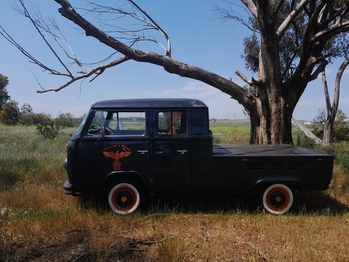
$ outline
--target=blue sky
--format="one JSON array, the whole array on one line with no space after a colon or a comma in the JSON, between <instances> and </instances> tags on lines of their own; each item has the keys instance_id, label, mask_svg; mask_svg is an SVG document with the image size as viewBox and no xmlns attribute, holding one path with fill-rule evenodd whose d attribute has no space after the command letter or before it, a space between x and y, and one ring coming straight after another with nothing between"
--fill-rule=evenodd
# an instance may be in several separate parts
<instances>
[{"instance_id":1,"label":"blue sky","mask_svg":"<svg viewBox=\"0 0 349 262\"><path fill-rule=\"evenodd\" d=\"M28 59L4 39L0 37L0 73L9 78L9 84L7 88L9 95L21 105L28 102L32 107L35 113L47 113L54 117L62 113L71 113L76 116L80 116L88 111L91 104L100 100L110 99L148 97L185 97L202 99L210 108L210 116L216 118L240 119L245 117L241 106L227 95L214 88L200 82L170 74L157 66L130 61L108 70L102 75L90 83L86 81L74 84L57 93L36 94L40 88L37 79L44 88L51 88L58 87L69 80L62 77L49 75L40 68L28 62ZM234 21L224 22L217 20L217 16L213 11L215 5L224 6L224 0L183 0L173 1L169 0L155 1L138 0L137 2L168 34L172 43L172 57L177 60L209 70L225 77L230 78L238 84L243 85L243 81L235 75L235 70L240 70L250 77L254 75L244 69L244 61L240 58L243 51L243 38L250 33L246 28ZM34 12L40 9L42 16L53 18L61 25L63 33L73 48L77 57L86 62L93 62L98 59L105 57L113 51L101 45L98 41L84 35L72 24L62 17L58 12L59 5L52 0L26 0L27 7ZM14 0L0 0L0 25L20 44L38 59L43 61L53 67L58 65L55 59L33 28L25 18L13 10L13 6L19 2ZM294 115L296 119L312 120L318 113L318 109L325 106L321 79L317 79L310 84L296 108ZM347 69L341 81L341 98L339 107L349 116L349 74ZM327 67L328 83L332 90L335 75L341 61L337 61ZM70 1L74 7L86 6L85 1L77 0ZM102 0L97 3L108 5L115 3L122 5L122 1ZM162 53L162 49L149 45L144 47ZM76 72L77 68L71 67L72 72ZM159 34L157 39L162 39Z\"/></svg>"}]
</instances>

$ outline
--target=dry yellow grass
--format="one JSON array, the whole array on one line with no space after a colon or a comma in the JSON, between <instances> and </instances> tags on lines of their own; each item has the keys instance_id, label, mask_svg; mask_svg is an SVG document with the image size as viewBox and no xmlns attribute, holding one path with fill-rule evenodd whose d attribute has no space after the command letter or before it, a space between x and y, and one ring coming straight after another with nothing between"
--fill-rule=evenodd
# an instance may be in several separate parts
<instances>
[{"instance_id":1,"label":"dry yellow grass","mask_svg":"<svg viewBox=\"0 0 349 262\"><path fill-rule=\"evenodd\" d=\"M180 211L171 212L172 206L155 208L147 213L139 213L129 216L119 216L96 206L84 207L77 198L65 196L59 185L39 185L31 183L17 185L14 189L0 193L0 204L2 211L0 226L1 240L1 261L152 261L349 261L349 207L348 189L339 196L336 186L346 179L337 176L343 175L337 167L331 189L325 194L300 194L305 203L299 206L299 211L287 215L277 216L249 209L239 202L240 208L224 211L217 205L217 212L213 209L209 213L191 212L196 200L191 201L190 207L179 207ZM241 201L233 198L232 201Z\"/></svg>"},{"instance_id":2,"label":"dry yellow grass","mask_svg":"<svg viewBox=\"0 0 349 262\"><path fill-rule=\"evenodd\" d=\"M189 196L173 198L169 197L153 198L149 212L126 216L119 216L93 203L83 203L76 198L64 195L62 185L66 177L62 165L64 157L64 145L69 136L59 141L42 144L40 139L32 138L28 146L26 130L16 133L9 144L7 135L12 134L9 129L0 138L6 151L1 158L2 163L7 163L12 159L10 153L15 153L19 160L15 172L11 171L11 165L4 169L10 175L16 175L16 181L3 179L10 182L0 188L0 261L210 261L349 261L349 175L336 166L330 189L323 193L301 193L297 195L299 200L294 211L286 215L276 216L256 210L249 198L237 196L229 197L222 196L202 197ZM32 158L38 163L32 164Z\"/></svg>"}]
</instances>

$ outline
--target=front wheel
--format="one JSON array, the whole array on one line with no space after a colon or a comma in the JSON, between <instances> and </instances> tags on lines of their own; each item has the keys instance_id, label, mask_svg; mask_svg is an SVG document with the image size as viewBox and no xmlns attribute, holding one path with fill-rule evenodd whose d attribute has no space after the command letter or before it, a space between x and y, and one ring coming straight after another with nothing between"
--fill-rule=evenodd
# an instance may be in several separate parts
<instances>
[{"instance_id":1,"label":"front wheel","mask_svg":"<svg viewBox=\"0 0 349 262\"><path fill-rule=\"evenodd\" d=\"M283 214L289 210L292 206L294 201L294 197L293 192L289 187L283 184L273 184L263 189L262 192L262 203L264 208L270 213L278 215Z\"/></svg>"},{"instance_id":2,"label":"front wheel","mask_svg":"<svg viewBox=\"0 0 349 262\"><path fill-rule=\"evenodd\" d=\"M140 187L136 183L126 182L120 182L111 187L108 193L108 203L110 207L115 213L123 215L127 215L132 213L136 211L140 207L141 201L143 197L143 193Z\"/></svg>"}]
</instances>

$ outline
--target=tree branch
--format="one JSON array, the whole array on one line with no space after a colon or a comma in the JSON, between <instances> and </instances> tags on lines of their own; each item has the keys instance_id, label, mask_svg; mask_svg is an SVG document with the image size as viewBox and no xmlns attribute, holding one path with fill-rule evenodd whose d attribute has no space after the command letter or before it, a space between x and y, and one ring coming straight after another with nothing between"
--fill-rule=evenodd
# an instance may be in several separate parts
<instances>
[{"instance_id":1,"label":"tree branch","mask_svg":"<svg viewBox=\"0 0 349 262\"><path fill-rule=\"evenodd\" d=\"M168 56L163 56L153 52L146 52L134 49L128 46L100 30L90 23L76 12L67 0L54 0L62 6L59 10L62 16L63 16L79 26L84 30L87 36L91 36L97 39L104 44L125 55L128 58L140 62L150 63L155 65L162 66L167 72L176 74L181 76L199 80L212 86L215 87L225 93L229 94L232 98L237 100L244 105L247 109L251 109L252 104L254 103L248 95L248 92L235 83L218 75L206 70L193 66L177 61Z\"/></svg>"},{"instance_id":2,"label":"tree branch","mask_svg":"<svg viewBox=\"0 0 349 262\"><path fill-rule=\"evenodd\" d=\"M65 69L70 76L72 76L72 74L65 64L58 55L49 43L38 27L34 20L32 18L30 14L26 8L23 2L23 0L20 0L20 2L23 8L25 17L29 18L29 19L39 34L51 51L57 59L59 62Z\"/></svg>"},{"instance_id":3,"label":"tree branch","mask_svg":"<svg viewBox=\"0 0 349 262\"><path fill-rule=\"evenodd\" d=\"M37 91L37 93L41 93L52 92L52 91L57 92L61 90L75 82L79 80L85 79L95 74L97 75L91 80L89 81L93 81L96 77L100 75L107 69L120 64L129 60L131 60L127 57L122 57L122 58L101 66L99 66L82 75L76 76L71 76L71 80L67 82L63 85L57 88L46 89Z\"/></svg>"},{"instance_id":4,"label":"tree branch","mask_svg":"<svg viewBox=\"0 0 349 262\"><path fill-rule=\"evenodd\" d=\"M279 37L280 38L284 33L288 27L294 20L297 15L301 12L304 7L309 1L310 0L302 0L297 6L288 16L279 27L276 33Z\"/></svg>"},{"instance_id":5,"label":"tree branch","mask_svg":"<svg viewBox=\"0 0 349 262\"><path fill-rule=\"evenodd\" d=\"M293 125L303 133L309 138L313 140L317 144L321 145L322 144L322 140L317 137L308 129L307 128L304 124L297 120L293 118L292 117L291 121Z\"/></svg>"},{"instance_id":6,"label":"tree branch","mask_svg":"<svg viewBox=\"0 0 349 262\"><path fill-rule=\"evenodd\" d=\"M167 41L167 43L168 47L166 51L166 55L171 57L171 43L169 38L167 34L152 18L142 9L133 1L131 0L128 1L130 2L139 10L151 21L156 29L164 36Z\"/></svg>"}]
</instances>

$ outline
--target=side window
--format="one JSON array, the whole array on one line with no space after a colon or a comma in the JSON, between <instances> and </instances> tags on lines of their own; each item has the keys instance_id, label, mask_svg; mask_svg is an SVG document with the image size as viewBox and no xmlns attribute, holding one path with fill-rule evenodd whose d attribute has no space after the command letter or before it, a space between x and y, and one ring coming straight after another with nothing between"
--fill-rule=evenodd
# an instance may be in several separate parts
<instances>
[{"instance_id":1,"label":"side window","mask_svg":"<svg viewBox=\"0 0 349 262\"><path fill-rule=\"evenodd\" d=\"M100 111L96 111L93 119L88 129L88 135L98 135L101 131L102 128L104 128L106 136L121 135L144 135L146 130L145 117L145 112L132 112Z\"/></svg>"},{"instance_id":2,"label":"side window","mask_svg":"<svg viewBox=\"0 0 349 262\"><path fill-rule=\"evenodd\" d=\"M106 128L106 135L144 135L146 129L145 112L122 112L110 112L105 126Z\"/></svg>"},{"instance_id":3,"label":"side window","mask_svg":"<svg viewBox=\"0 0 349 262\"><path fill-rule=\"evenodd\" d=\"M187 134L186 114L185 111L163 111L158 113L158 134L163 135L169 134L176 135L183 134Z\"/></svg>"}]
</instances>

